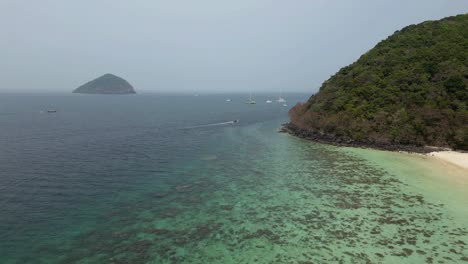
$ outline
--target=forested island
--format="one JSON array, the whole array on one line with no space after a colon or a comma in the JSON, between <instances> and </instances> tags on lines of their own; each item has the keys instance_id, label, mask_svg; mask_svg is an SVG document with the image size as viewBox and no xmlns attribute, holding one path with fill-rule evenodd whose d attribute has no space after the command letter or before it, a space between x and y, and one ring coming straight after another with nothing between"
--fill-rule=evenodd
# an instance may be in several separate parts
<instances>
[{"instance_id":1,"label":"forested island","mask_svg":"<svg viewBox=\"0 0 468 264\"><path fill-rule=\"evenodd\" d=\"M298 104L289 111L290 123L284 125L284 129L294 135L322 142L351 146L362 146L396 150L427 151L431 149L424 146L448 147L468 151L468 13L435 21L427 21L420 24L407 26L381 42L350 65L342 68L322 85L318 93L311 96L307 102Z\"/></svg>"},{"instance_id":2,"label":"forested island","mask_svg":"<svg viewBox=\"0 0 468 264\"><path fill-rule=\"evenodd\" d=\"M134 94L136 93L132 85L128 82L122 78L109 73L84 84L73 91L73 93L99 94Z\"/></svg>"}]
</instances>

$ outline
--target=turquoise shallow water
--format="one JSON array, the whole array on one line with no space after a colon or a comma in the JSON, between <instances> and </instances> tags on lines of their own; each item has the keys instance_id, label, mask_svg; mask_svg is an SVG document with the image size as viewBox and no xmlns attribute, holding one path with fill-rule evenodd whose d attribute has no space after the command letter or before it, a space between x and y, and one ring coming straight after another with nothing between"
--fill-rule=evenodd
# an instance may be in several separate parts
<instances>
[{"instance_id":1,"label":"turquoise shallow water","mask_svg":"<svg viewBox=\"0 0 468 264\"><path fill-rule=\"evenodd\" d=\"M8 129L3 131L1 144L9 151L2 152L0 163L4 169L0 179L3 185L1 227L4 238L0 243L1 263L459 263L468 262L467 181L456 179L463 171L443 167L419 156L360 149L342 148L312 143L276 132L278 128L286 119L286 109L279 105L265 105L247 106L236 102L244 99L232 94L234 104L227 104L222 95L199 98L166 95L157 97L112 97L111 101L102 101L102 97L65 96L48 99L33 97L14 97L8 100L30 100L36 108L65 101L55 117L32 114L25 110L21 114L17 106L4 107L1 111L15 113L0 116L0 120ZM179 128L225 121L240 118L238 125L191 129ZM305 100L303 95L291 95L289 100Z\"/></svg>"}]
</instances>

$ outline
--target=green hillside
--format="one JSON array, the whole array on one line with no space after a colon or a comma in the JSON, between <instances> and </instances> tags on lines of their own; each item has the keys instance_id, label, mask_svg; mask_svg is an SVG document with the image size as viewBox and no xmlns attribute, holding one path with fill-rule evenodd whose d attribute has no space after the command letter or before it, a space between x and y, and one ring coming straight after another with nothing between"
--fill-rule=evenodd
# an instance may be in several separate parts
<instances>
[{"instance_id":1,"label":"green hillside","mask_svg":"<svg viewBox=\"0 0 468 264\"><path fill-rule=\"evenodd\" d=\"M435 21L430 21L406 27L382 41L352 64L342 68L321 86L320 90L305 103L297 105L289 111L291 121L290 126L303 130L347 140L351 142L360 142L380 144L423 145L468 149L468 13Z\"/></svg>"}]
</instances>

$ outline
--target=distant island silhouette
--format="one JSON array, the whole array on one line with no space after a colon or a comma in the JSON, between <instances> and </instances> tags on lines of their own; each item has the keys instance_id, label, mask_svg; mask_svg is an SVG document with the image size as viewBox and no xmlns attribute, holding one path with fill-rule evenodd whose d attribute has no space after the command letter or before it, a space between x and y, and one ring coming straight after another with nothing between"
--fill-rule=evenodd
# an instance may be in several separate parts
<instances>
[{"instance_id":1,"label":"distant island silhouette","mask_svg":"<svg viewBox=\"0 0 468 264\"><path fill-rule=\"evenodd\" d=\"M129 82L122 78L109 73L104 75L82 85L74 90L73 93L92 94L134 94L136 93L133 87Z\"/></svg>"}]
</instances>

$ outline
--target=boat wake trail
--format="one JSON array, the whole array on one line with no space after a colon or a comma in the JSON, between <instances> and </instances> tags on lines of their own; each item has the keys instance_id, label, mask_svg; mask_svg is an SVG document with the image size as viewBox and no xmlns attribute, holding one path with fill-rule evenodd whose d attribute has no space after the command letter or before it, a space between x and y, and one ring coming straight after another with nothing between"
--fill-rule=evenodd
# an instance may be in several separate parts
<instances>
[{"instance_id":1,"label":"boat wake trail","mask_svg":"<svg viewBox=\"0 0 468 264\"><path fill-rule=\"evenodd\" d=\"M234 124L239 122L239 120L235 120L231 121L223 122L209 124L194 126L182 128L183 129L190 129L199 128L215 126L220 126L225 125Z\"/></svg>"}]
</instances>

